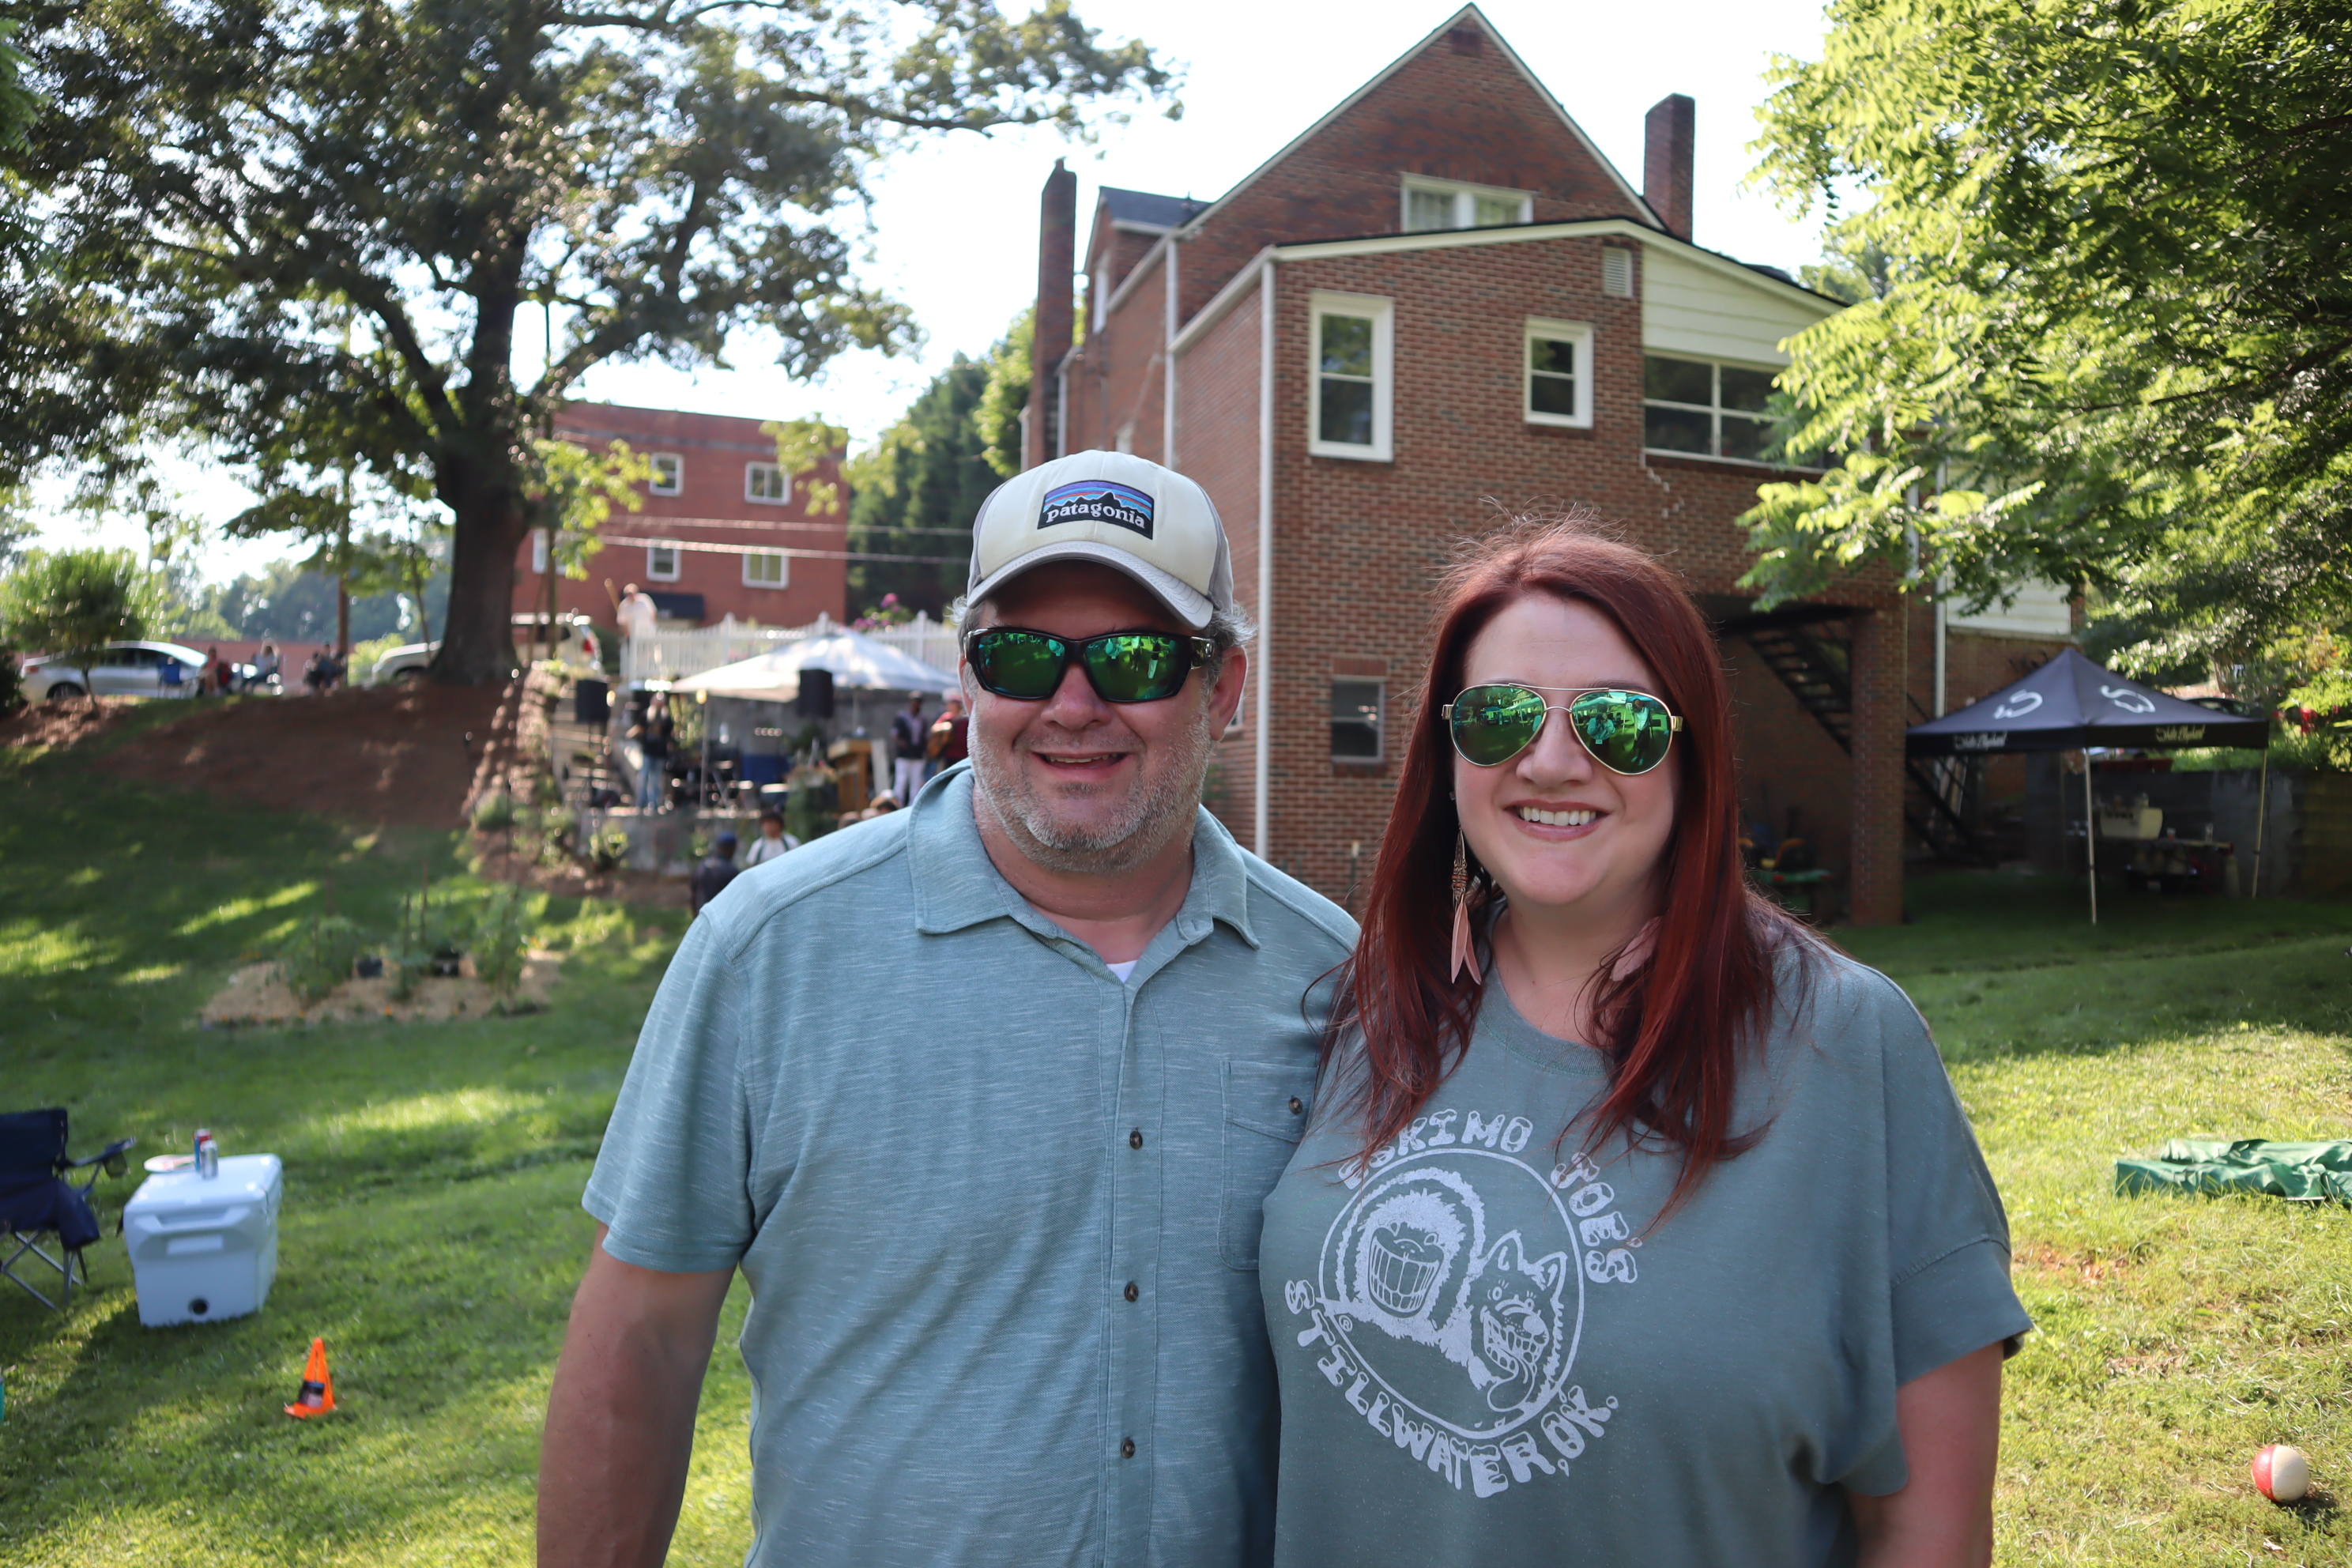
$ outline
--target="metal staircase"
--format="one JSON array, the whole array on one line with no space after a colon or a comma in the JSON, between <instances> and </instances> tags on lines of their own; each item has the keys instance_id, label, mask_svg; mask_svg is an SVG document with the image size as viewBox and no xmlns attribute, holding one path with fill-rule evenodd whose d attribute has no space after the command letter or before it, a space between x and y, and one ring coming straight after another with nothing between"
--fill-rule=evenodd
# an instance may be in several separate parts
<instances>
[{"instance_id":1,"label":"metal staircase","mask_svg":"<svg viewBox=\"0 0 2352 1568\"><path fill-rule=\"evenodd\" d=\"M1718 625L1722 635L1741 637L1803 708L1849 756L1853 748L1850 610L1843 606L1802 605L1728 618ZM1949 766L1906 757L1906 822L1939 858L1989 864L1991 858L1965 815L1969 773L1957 758Z\"/></svg>"}]
</instances>

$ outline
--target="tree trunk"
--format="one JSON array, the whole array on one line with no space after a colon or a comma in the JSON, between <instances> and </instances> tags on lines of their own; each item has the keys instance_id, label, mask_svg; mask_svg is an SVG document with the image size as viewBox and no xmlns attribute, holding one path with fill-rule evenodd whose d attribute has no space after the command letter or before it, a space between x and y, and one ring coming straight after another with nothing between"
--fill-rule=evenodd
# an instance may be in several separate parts
<instances>
[{"instance_id":1,"label":"tree trunk","mask_svg":"<svg viewBox=\"0 0 2352 1568\"><path fill-rule=\"evenodd\" d=\"M518 663L511 623L515 552L525 531L524 519L509 487L483 488L454 519L450 597L446 609L441 646L431 666L434 679L445 683L476 685L507 680Z\"/></svg>"}]
</instances>

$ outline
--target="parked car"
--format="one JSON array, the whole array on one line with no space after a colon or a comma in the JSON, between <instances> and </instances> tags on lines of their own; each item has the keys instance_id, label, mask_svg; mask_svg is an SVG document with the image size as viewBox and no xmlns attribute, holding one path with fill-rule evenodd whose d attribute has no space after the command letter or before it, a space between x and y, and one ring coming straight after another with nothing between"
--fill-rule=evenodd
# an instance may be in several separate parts
<instances>
[{"instance_id":1,"label":"parked car","mask_svg":"<svg viewBox=\"0 0 2352 1568\"><path fill-rule=\"evenodd\" d=\"M105 644L92 658L79 664L63 658L43 658L28 661L26 667L26 695L32 700L61 701L88 696L132 695L153 697L193 697L198 691L206 657L194 648L163 642L128 641Z\"/></svg>"},{"instance_id":2,"label":"parked car","mask_svg":"<svg viewBox=\"0 0 2352 1568\"><path fill-rule=\"evenodd\" d=\"M441 644L436 640L394 647L382 655L368 676L367 684L375 687L422 679ZM546 628L541 616L516 613L511 618L518 645L546 641ZM557 617L553 629L558 646L568 644L591 624L586 616L569 613Z\"/></svg>"}]
</instances>

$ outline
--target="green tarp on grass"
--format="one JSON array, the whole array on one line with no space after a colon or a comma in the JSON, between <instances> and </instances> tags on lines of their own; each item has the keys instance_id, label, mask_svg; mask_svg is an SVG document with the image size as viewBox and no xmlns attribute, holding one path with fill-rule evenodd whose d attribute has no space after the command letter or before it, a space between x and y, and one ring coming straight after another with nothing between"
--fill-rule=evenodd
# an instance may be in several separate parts
<instances>
[{"instance_id":1,"label":"green tarp on grass","mask_svg":"<svg viewBox=\"0 0 2352 1568\"><path fill-rule=\"evenodd\" d=\"M2334 1201L2352 1205L2352 1141L2291 1142L2249 1139L2234 1141L2179 1139L2168 1142L2156 1158L2125 1158L2116 1162L2115 1190L2119 1196L2164 1191L2206 1194L2238 1192L2265 1194L2300 1201Z\"/></svg>"}]
</instances>

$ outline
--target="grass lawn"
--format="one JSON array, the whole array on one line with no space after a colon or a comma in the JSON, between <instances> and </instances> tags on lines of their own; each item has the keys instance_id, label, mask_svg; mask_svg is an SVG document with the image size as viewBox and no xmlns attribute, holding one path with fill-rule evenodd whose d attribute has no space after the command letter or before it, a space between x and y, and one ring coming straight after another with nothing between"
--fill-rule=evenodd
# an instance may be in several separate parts
<instances>
[{"instance_id":1,"label":"grass lawn","mask_svg":"<svg viewBox=\"0 0 2352 1568\"><path fill-rule=\"evenodd\" d=\"M576 1202L646 1004L683 925L680 913L555 900L542 908L543 936L570 953L552 1008L523 1018L226 1033L188 1022L226 973L325 904L379 925L419 875L472 894L447 835L358 830L142 788L52 757L0 750L0 1091L7 1108L69 1105L79 1150L135 1133L142 1154L181 1149L201 1123L231 1152L275 1151L288 1165L279 1276L264 1313L207 1327L142 1330L119 1242L94 1248L99 1285L61 1320L16 1292L0 1297L0 1565L517 1563L529 1561L538 1425L565 1313L593 1228ZM2310 1450L2321 1485L2352 1499L2352 1215L2259 1201L2111 1197L2110 1161L2177 1134L2352 1135L2352 904L2163 904L2111 891L2095 933L2082 924L2079 887L1966 874L1916 884L1912 927L1841 934L1908 987L1935 1026L2011 1204L2021 1289L2042 1328L2011 1366L2000 1501L2004 1563L2352 1563L2352 1527L2329 1500L2282 1510L2252 1494L2243 1466L2261 1443L2290 1439ZM744 1377L730 1345L743 1303L739 1288L713 1365L676 1563L738 1563L748 1540ZM310 1424L282 1416L312 1334L329 1339L341 1411ZM131 1186L102 1184L110 1215Z\"/></svg>"}]
</instances>

